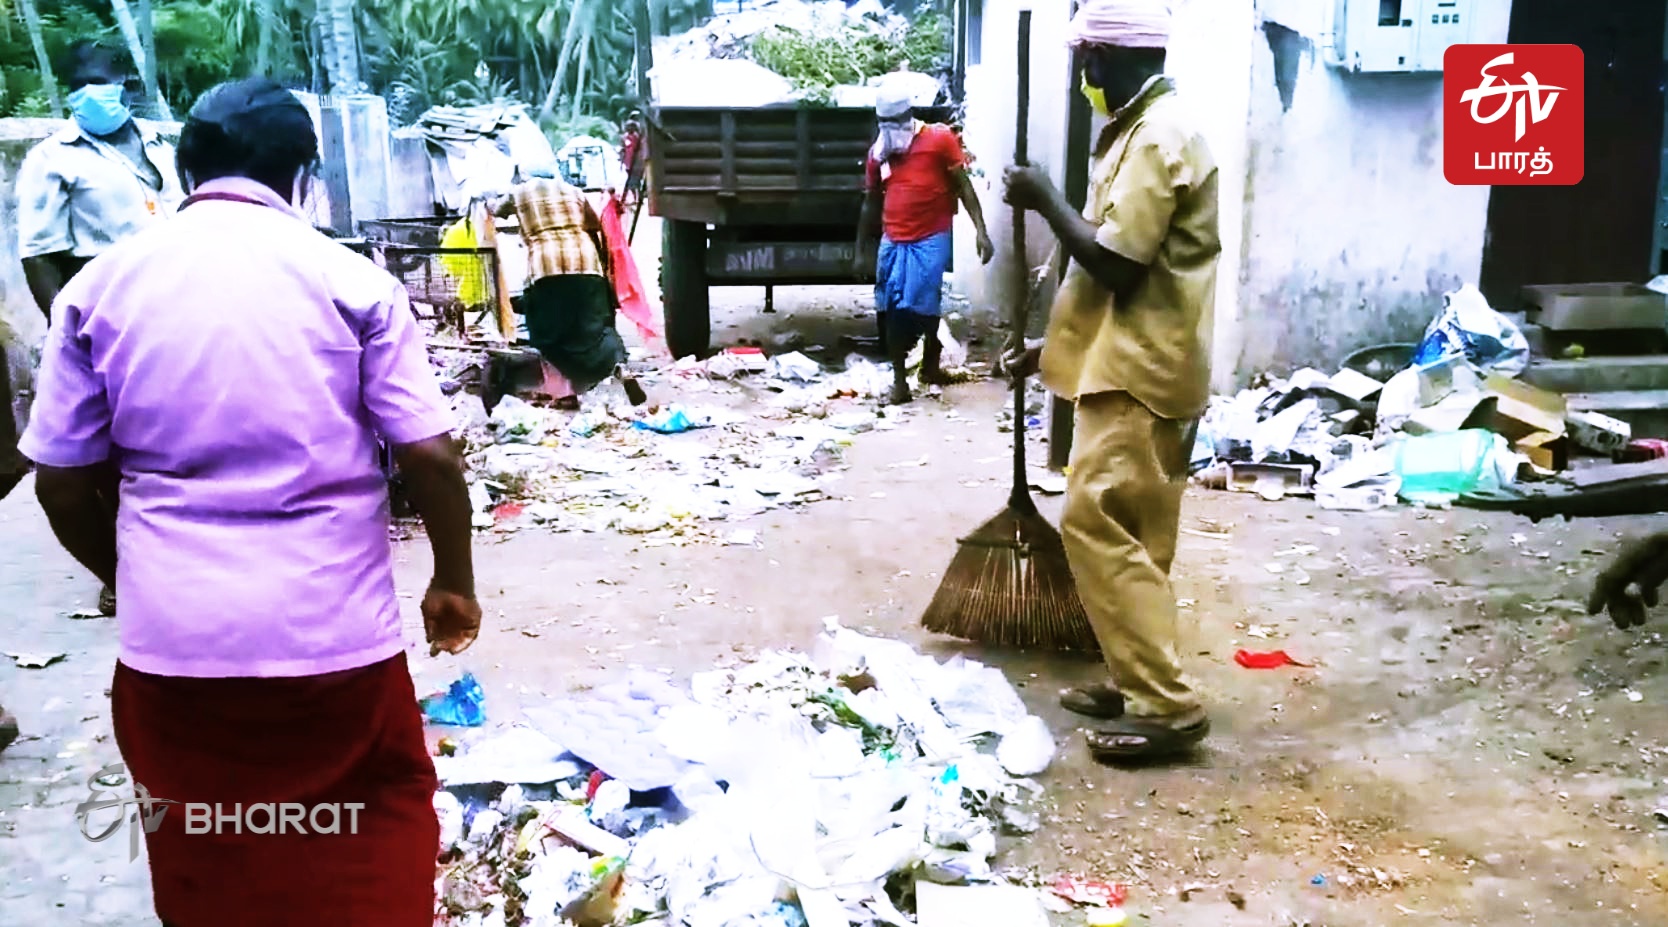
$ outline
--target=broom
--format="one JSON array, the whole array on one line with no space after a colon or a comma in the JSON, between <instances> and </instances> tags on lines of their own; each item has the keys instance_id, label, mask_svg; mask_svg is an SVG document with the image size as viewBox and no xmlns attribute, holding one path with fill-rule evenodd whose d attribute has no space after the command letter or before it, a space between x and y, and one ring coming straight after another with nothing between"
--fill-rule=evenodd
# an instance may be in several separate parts
<instances>
[{"instance_id":1,"label":"broom","mask_svg":"<svg viewBox=\"0 0 1668 927\"><path fill-rule=\"evenodd\" d=\"M1007 507L958 543L959 548L921 621L931 631L999 646L1032 649L1098 652L1098 644L1078 596L1059 532L1042 516L1030 494L1025 453L1025 382L1017 379L1014 385L1014 424L1013 483ZM1031 12L1019 12L1017 126L1015 164L1026 164L1027 152ZM1027 324L1029 290L1024 211L1013 210L1014 266L1017 286L1013 298L1012 338L1022 344Z\"/></svg>"}]
</instances>

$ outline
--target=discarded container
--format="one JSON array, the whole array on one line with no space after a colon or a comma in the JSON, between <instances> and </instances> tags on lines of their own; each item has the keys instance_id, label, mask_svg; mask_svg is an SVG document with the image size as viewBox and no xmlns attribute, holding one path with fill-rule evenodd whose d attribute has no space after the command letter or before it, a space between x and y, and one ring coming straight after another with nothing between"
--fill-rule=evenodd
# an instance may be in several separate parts
<instances>
[{"instance_id":1,"label":"discarded container","mask_svg":"<svg viewBox=\"0 0 1668 927\"><path fill-rule=\"evenodd\" d=\"M1409 437L1399 447L1396 462L1396 476L1401 480L1400 495L1410 499L1434 496L1457 496L1478 489L1496 437L1488 431L1472 429L1444 434L1434 434Z\"/></svg>"},{"instance_id":2,"label":"discarded container","mask_svg":"<svg viewBox=\"0 0 1668 927\"><path fill-rule=\"evenodd\" d=\"M426 719L432 723L459 726L479 726L485 722L484 703L484 692L471 673L465 673L460 679L452 683L446 692L429 696L419 701Z\"/></svg>"}]
</instances>

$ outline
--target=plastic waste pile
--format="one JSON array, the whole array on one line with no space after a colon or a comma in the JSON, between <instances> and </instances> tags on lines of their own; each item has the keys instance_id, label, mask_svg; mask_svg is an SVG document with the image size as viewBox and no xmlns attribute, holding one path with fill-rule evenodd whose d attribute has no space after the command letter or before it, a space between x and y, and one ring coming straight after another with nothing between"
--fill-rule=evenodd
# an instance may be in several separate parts
<instances>
[{"instance_id":1,"label":"plastic waste pile","mask_svg":"<svg viewBox=\"0 0 1668 927\"><path fill-rule=\"evenodd\" d=\"M1213 398L1198 430L1190 459L1196 480L1209 487L1255 493L1272 500L1291 495L1313 496L1324 508L1363 511L1406 502L1442 506L1470 495L1497 492L1522 479L1548 475L1560 465L1553 451L1566 434L1563 398L1514 380L1527 366L1529 347L1521 329L1507 317L1493 310L1475 287L1468 285L1445 296L1443 310L1432 322L1419 343L1387 365L1388 350L1329 374L1309 367L1285 379L1265 378L1234 396Z\"/></svg>"},{"instance_id":2,"label":"plastic waste pile","mask_svg":"<svg viewBox=\"0 0 1668 927\"><path fill-rule=\"evenodd\" d=\"M738 12L721 15L683 34L656 40L651 85L656 102L666 106L757 107L798 101L843 106L874 106L873 83L882 73L862 73L870 61L890 60L873 52L877 47L895 51L891 57L904 58L910 21L873 0L848 4L842 0L761 0ZM932 106L942 90L942 81L932 74L914 73L912 94L917 106ZM845 81L831 84L837 69L852 71ZM770 42L782 47L771 54Z\"/></svg>"},{"instance_id":3,"label":"plastic waste pile","mask_svg":"<svg viewBox=\"0 0 1668 927\"><path fill-rule=\"evenodd\" d=\"M452 397L466 451L476 528L513 530L531 523L560 531L612 531L637 536L645 546L732 541L739 521L774 509L834 499L847 449L858 434L895 425L876 405L890 387L890 371L854 355L842 370L828 370L799 352L767 358L756 350L723 353L703 363L689 359L643 377L679 394L716 393L712 405L675 402L633 408L615 384L605 384L584 397L579 412L557 411L508 395L487 416L478 397L461 390Z\"/></svg>"},{"instance_id":4,"label":"plastic waste pile","mask_svg":"<svg viewBox=\"0 0 1668 927\"><path fill-rule=\"evenodd\" d=\"M1001 883L991 867L998 834L1026 834L1038 829L1036 774L1048 767L1056 747L1044 724L1029 713L999 670L960 658L941 664L900 642L865 636L827 619L813 656L781 651L694 676L686 689L652 674L525 713L532 725L512 727L435 762L444 788L435 801L442 829L438 924L501 927L655 922L677 927L910 925L917 884Z\"/></svg>"}]
</instances>

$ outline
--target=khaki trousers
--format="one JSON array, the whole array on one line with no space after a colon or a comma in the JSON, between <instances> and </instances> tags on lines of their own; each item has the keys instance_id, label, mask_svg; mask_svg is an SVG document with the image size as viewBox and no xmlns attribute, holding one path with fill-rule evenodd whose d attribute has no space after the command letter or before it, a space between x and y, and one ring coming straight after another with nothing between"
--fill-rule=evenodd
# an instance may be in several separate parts
<instances>
[{"instance_id":1,"label":"khaki trousers","mask_svg":"<svg viewBox=\"0 0 1668 927\"><path fill-rule=\"evenodd\" d=\"M1181 499L1186 484L1190 422L1162 419L1125 392L1109 392L1082 396L1077 402L1070 471L1061 528L1065 547L1078 590L1114 682L1124 695L1131 715L1172 715L1199 709L1198 697L1183 676L1178 659L1178 608L1168 575L1176 548Z\"/></svg>"}]
</instances>

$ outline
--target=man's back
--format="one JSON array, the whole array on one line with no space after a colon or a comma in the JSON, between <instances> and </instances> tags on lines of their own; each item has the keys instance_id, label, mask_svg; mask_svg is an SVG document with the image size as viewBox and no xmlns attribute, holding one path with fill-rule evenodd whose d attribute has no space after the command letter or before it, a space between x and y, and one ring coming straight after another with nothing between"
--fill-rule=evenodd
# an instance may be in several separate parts
<instances>
[{"instance_id":1,"label":"man's back","mask_svg":"<svg viewBox=\"0 0 1668 927\"><path fill-rule=\"evenodd\" d=\"M247 181L219 181L216 187L279 205L208 200L190 205L171 221L119 245L76 277L59 299L38 408L24 451L48 466L86 466L109 456L122 476L119 545L123 662L140 671L176 675L302 675L361 665L400 650L387 535L387 496L375 458L376 431L395 444L431 437L451 427L397 281L286 212L272 192Z\"/></svg>"}]
</instances>

